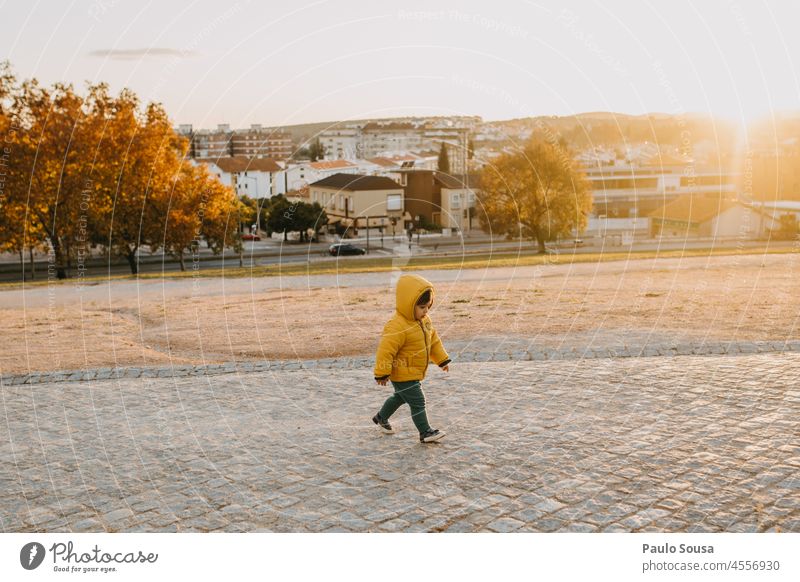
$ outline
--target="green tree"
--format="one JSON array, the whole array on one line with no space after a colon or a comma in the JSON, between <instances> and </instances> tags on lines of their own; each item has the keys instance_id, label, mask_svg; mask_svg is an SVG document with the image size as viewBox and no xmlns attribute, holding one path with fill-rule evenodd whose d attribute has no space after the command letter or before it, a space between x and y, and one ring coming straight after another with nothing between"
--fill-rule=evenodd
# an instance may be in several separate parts
<instances>
[{"instance_id":1,"label":"green tree","mask_svg":"<svg viewBox=\"0 0 800 582\"><path fill-rule=\"evenodd\" d=\"M778 228L772 230L771 233L773 239L780 240L796 240L800 234L800 225L795 215L790 213L784 214L779 217Z\"/></svg>"},{"instance_id":2,"label":"green tree","mask_svg":"<svg viewBox=\"0 0 800 582\"><path fill-rule=\"evenodd\" d=\"M324 159L324 148L321 144L319 138L317 138L308 146L308 155L312 163L318 160Z\"/></svg>"},{"instance_id":3,"label":"green tree","mask_svg":"<svg viewBox=\"0 0 800 582\"><path fill-rule=\"evenodd\" d=\"M579 172L569 152L556 145L541 140L530 140L520 153L506 154L498 158L482 172L480 190L477 195L486 217L483 227L486 231L526 237L537 241L539 253L546 253L545 241L567 235L574 229L580 232L585 228L588 214L591 208L591 195L589 186L583 175Z\"/></svg>"},{"instance_id":4,"label":"green tree","mask_svg":"<svg viewBox=\"0 0 800 582\"><path fill-rule=\"evenodd\" d=\"M438 158L438 170L449 175L450 171L450 166L447 147L444 141L441 146Z\"/></svg>"},{"instance_id":5,"label":"green tree","mask_svg":"<svg viewBox=\"0 0 800 582\"><path fill-rule=\"evenodd\" d=\"M308 242L307 232L310 228L315 233L319 231L322 226L327 225L328 221L327 214L319 203L313 203L299 202L296 209L295 226L301 233L301 241Z\"/></svg>"},{"instance_id":6,"label":"green tree","mask_svg":"<svg viewBox=\"0 0 800 582\"><path fill-rule=\"evenodd\" d=\"M315 232L328 223L327 215L319 203L291 202L281 194L272 198L268 210L267 227L270 232L284 232L284 241L288 241L288 232L300 231L300 241L307 241L306 231L312 228Z\"/></svg>"}]
</instances>

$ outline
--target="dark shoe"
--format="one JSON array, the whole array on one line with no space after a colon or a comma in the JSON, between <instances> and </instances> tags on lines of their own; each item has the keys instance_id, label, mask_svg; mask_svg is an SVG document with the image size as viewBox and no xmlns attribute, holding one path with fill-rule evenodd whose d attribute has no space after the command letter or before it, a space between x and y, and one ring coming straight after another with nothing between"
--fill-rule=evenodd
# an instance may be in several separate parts
<instances>
[{"instance_id":1,"label":"dark shoe","mask_svg":"<svg viewBox=\"0 0 800 582\"><path fill-rule=\"evenodd\" d=\"M420 441L424 443L432 442L436 441L440 439L446 435L446 433L442 431L433 429L420 434Z\"/></svg>"},{"instance_id":2,"label":"dark shoe","mask_svg":"<svg viewBox=\"0 0 800 582\"><path fill-rule=\"evenodd\" d=\"M382 419L378 413L372 419L373 422L381 428L384 433L389 434L394 434L394 430L390 423L386 420Z\"/></svg>"}]
</instances>

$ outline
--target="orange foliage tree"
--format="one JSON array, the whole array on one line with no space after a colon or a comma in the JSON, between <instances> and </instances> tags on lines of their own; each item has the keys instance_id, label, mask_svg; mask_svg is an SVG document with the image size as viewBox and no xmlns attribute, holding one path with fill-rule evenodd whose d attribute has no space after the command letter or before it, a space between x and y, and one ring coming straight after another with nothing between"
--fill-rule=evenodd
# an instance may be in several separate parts
<instances>
[{"instance_id":1,"label":"orange foliage tree","mask_svg":"<svg viewBox=\"0 0 800 582\"><path fill-rule=\"evenodd\" d=\"M487 231L537 240L539 253L546 252L545 242L559 236L568 235L574 229L579 232L585 228L592 201L589 186L567 150L560 145L537 139L528 142L521 151L511 154L504 154L485 167L481 174L480 191L477 196L481 206L483 228Z\"/></svg>"}]
</instances>

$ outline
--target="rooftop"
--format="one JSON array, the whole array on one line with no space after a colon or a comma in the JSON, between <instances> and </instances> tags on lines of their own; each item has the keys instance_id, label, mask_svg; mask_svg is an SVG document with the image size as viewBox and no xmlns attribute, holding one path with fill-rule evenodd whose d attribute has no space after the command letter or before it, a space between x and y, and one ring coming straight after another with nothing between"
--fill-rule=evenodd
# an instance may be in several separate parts
<instances>
[{"instance_id":1,"label":"rooftop","mask_svg":"<svg viewBox=\"0 0 800 582\"><path fill-rule=\"evenodd\" d=\"M283 169L273 158L249 158L245 156L235 156L233 157L226 157L199 159L196 161L206 164L214 164L227 173L236 173L250 171L278 172Z\"/></svg>"},{"instance_id":2,"label":"rooftop","mask_svg":"<svg viewBox=\"0 0 800 582\"><path fill-rule=\"evenodd\" d=\"M648 214L650 218L683 222L698 223L706 222L721 213L739 204L737 201L728 199L687 195L682 195L659 209Z\"/></svg>"},{"instance_id":3,"label":"rooftop","mask_svg":"<svg viewBox=\"0 0 800 582\"><path fill-rule=\"evenodd\" d=\"M403 189L400 185L389 178L381 176L370 176L354 174L337 173L311 184L314 187L321 187L334 188L340 190L357 191L378 190Z\"/></svg>"},{"instance_id":4,"label":"rooftop","mask_svg":"<svg viewBox=\"0 0 800 582\"><path fill-rule=\"evenodd\" d=\"M353 168L358 166L354 163L341 159L338 160L327 160L312 162L308 165L312 168L316 170L327 170L341 168Z\"/></svg>"}]
</instances>

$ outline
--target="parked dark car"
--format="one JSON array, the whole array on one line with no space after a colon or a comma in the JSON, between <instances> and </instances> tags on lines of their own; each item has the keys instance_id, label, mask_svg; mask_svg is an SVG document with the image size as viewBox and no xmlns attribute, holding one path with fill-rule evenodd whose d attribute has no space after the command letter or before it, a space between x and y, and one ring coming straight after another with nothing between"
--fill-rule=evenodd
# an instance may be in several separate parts
<instances>
[{"instance_id":1,"label":"parked dark car","mask_svg":"<svg viewBox=\"0 0 800 582\"><path fill-rule=\"evenodd\" d=\"M339 243L329 246L329 252L332 256L355 255L362 255L366 254L366 250L362 248L349 243Z\"/></svg>"}]
</instances>

